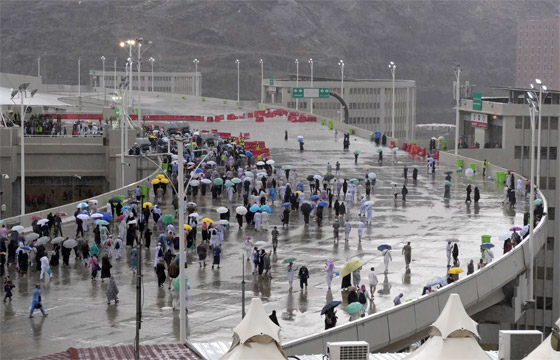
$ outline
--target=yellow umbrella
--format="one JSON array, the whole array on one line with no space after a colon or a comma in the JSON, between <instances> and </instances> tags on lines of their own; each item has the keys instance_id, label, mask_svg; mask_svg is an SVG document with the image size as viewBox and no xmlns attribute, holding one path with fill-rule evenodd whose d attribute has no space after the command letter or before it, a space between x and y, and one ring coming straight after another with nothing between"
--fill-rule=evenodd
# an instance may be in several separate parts
<instances>
[{"instance_id":1,"label":"yellow umbrella","mask_svg":"<svg viewBox=\"0 0 560 360\"><path fill-rule=\"evenodd\" d=\"M349 274L363 266L363 265L360 261L356 260L352 260L354 261L347 262L340 271L340 277L343 277Z\"/></svg>"},{"instance_id":2,"label":"yellow umbrella","mask_svg":"<svg viewBox=\"0 0 560 360\"><path fill-rule=\"evenodd\" d=\"M151 182L151 184L159 184L160 182L160 180L158 179L153 179Z\"/></svg>"},{"instance_id":3,"label":"yellow umbrella","mask_svg":"<svg viewBox=\"0 0 560 360\"><path fill-rule=\"evenodd\" d=\"M304 192L298 190L299 191L294 192L297 194L300 194Z\"/></svg>"},{"instance_id":4,"label":"yellow umbrella","mask_svg":"<svg viewBox=\"0 0 560 360\"><path fill-rule=\"evenodd\" d=\"M190 225L184 224L184 229L187 230L192 230L192 227Z\"/></svg>"},{"instance_id":5,"label":"yellow umbrella","mask_svg":"<svg viewBox=\"0 0 560 360\"><path fill-rule=\"evenodd\" d=\"M165 179L165 176L163 174L159 174L155 177L160 180Z\"/></svg>"},{"instance_id":6,"label":"yellow umbrella","mask_svg":"<svg viewBox=\"0 0 560 360\"><path fill-rule=\"evenodd\" d=\"M202 222L210 223L213 223L213 220L209 218L204 218L203 217Z\"/></svg>"},{"instance_id":7,"label":"yellow umbrella","mask_svg":"<svg viewBox=\"0 0 560 360\"><path fill-rule=\"evenodd\" d=\"M448 272L448 273L453 274L459 274L464 272L463 269L462 269L458 267L455 267L451 268Z\"/></svg>"},{"instance_id":8,"label":"yellow umbrella","mask_svg":"<svg viewBox=\"0 0 560 360\"><path fill-rule=\"evenodd\" d=\"M164 178L165 179L161 179L160 182L165 184L169 183L169 180Z\"/></svg>"},{"instance_id":9,"label":"yellow umbrella","mask_svg":"<svg viewBox=\"0 0 560 360\"><path fill-rule=\"evenodd\" d=\"M153 205L152 203L148 202L144 202L143 204L143 208L152 207Z\"/></svg>"}]
</instances>

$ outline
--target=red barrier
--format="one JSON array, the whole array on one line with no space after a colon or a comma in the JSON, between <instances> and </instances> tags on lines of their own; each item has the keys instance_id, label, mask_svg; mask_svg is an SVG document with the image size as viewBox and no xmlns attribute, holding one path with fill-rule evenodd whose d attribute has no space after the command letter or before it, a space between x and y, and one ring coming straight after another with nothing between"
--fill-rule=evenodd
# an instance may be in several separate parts
<instances>
[{"instance_id":1,"label":"red barrier","mask_svg":"<svg viewBox=\"0 0 560 360\"><path fill-rule=\"evenodd\" d=\"M418 155L421 156L425 156L426 154L426 149L424 148L420 148L418 152Z\"/></svg>"},{"instance_id":2,"label":"red barrier","mask_svg":"<svg viewBox=\"0 0 560 360\"><path fill-rule=\"evenodd\" d=\"M435 151L437 150L432 151L434 152L433 157L434 159L439 160L439 155L440 151L439 150Z\"/></svg>"},{"instance_id":3,"label":"red barrier","mask_svg":"<svg viewBox=\"0 0 560 360\"><path fill-rule=\"evenodd\" d=\"M243 137L245 137L243 138L247 140L250 139L250 133L244 133Z\"/></svg>"},{"instance_id":4,"label":"red barrier","mask_svg":"<svg viewBox=\"0 0 560 360\"><path fill-rule=\"evenodd\" d=\"M262 116L258 116L257 118L256 116L256 122L264 122L264 118Z\"/></svg>"},{"instance_id":5,"label":"red barrier","mask_svg":"<svg viewBox=\"0 0 560 360\"><path fill-rule=\"evenodd\" d=\"M396 147L395 141L391 141L390 143L390 147L391 149L395 147Z\"/></svg>"},{"instance_id":6,"label":"red barrier","mask_svg":"<svg viewBox=\"0 0 560 360\"><path fill-rule=\"evenodd\" d=\"M402 150L407 151L408 149L408 145L407 143L403 143L402 146Z\"/></svg>"},{"instance_id":7,"label":"red barrier","mask_svg":"<svg viewBox=\"0 0 560 360\"><path fill-rule=\"evenodd\" d=\"M253 118L253 113L251 112L249 113L248 114L248 118Z\"/></svg>"},{"instance_id":8,"label":"red barrier","mask_svg":"<svg viewBox=\"0 0 560 360\"><path fill-rule=\"evenodd\" d=\"M237 119L237 116L233 114L228 114L227 116L227 120L233 120Z\"/></svg>"},{"instance_id":9,"label":"red barrier","mask_svg":"<svg viewBox=\"0 0 560 360\"><path fill-rule=\"evenodd\" d=\"M214 122L214 118L212 116L208 116L206 121L209 122Z\"/></svg>"}]
</instances>

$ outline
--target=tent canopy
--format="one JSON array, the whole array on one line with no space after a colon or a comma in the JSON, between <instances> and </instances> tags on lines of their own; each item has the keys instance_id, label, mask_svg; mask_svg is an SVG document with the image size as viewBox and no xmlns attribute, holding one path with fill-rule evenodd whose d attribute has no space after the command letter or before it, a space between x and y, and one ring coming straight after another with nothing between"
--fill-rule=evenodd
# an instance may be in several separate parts
<instances>
[{"instance_id":1,"label":"tent canopy","mask_svg":"<svg viewBox=\"0 0 560 360\"><path fill-rule=\"evenodd\" d=\"M452 337L445 339L439 336L433 336L414 352L403 359L404 360L437 360L458 359L481 360L489 360L491 359L479 345L477 341L474 337L458 338L460 337Z\"/></svg>"},{"instance_id":2,"label":"tent canopy","mask_svg":"<svg viewBox=\"0 0 560 360\"><path fill-rule=\"evenodd\" d=\"M67 107L72 106L69 104L58 100L60 96L49 94L44 94L37 92L33 97L29 96L32 89L28 88L27 91L27 97L24 98L24 106L42 106L63 107ZM13 99L11 97L12 89L3 87L0 87L0 106L4 106L8 105L17 106L21 104L21 100L18 93Z\"/></svg>"},{"instance_id":3,"label":"tent canopy","mask_svg":"<svg viewBox=\"0 0 560 360\"><path fill-rule=\"evenodd\" d=\"M280 342L279 335L280 327L273 323L269 318L265 312L264 307L262 304L261 299L257 298L253 298L248 312L241 322L233 329L234 333L238 335L241 345L251 338L255 336L265 335L269 336L277 342Z\"/></svg>"},{"instance_id":4,"label":"tent canopy","mask_svg":"<svg viewBox=\"0 0 560 360\"><path fill-rule=\"evenodd\" d=\"M432 332L434 335L438 335L445 339L449 337L465 337L470 333L478 338L481 338L477 330L477 323L469 317L463 306L459 294L451 294L443 310L437 320L432 325Z\"/></svg>"}]
</instances>

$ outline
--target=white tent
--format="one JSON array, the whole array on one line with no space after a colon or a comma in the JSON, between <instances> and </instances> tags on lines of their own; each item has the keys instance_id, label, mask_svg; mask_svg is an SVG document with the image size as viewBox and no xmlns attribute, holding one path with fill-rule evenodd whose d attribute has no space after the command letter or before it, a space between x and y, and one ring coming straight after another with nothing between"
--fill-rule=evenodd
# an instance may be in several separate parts
<instances>
[{"instance_id":1,"label":"white tent","mask_svg":"<svg viewBox=\"0 0 560 360\"><path fill-rule=\"evenodd\" d=\"M553 327L553 332L537 347L523 359L525 360L556 360L560 359L560 318L556 323L556 331Z\"/></svg>"},{"instance_id":2,"label":"white tent","mask_svg":"<svg viewBox=\"0 0 560 360\"><path fill-rule=\"evenodd\" d=\"M248 312L241 322L233 329L234 332L232 345L228 352L220 360L258 360L263 359L263 354L266 354L266 359L276 360L287 359L287 357L281 348L279 335L280 327L273 323L266 314L260 298L253 298Z\"/></svg>"},{"instance_id":3,"label":"white tent","mask_svg":"<svg viewBox=\"0 0 560 360\"><path fill-rule=\"evenodd\" d=\"M487 360L491 359L478 344L477 339L480 337L476 328L477 324L469 317L464 308L458 294L451 294L443 310L437 320L432 324L431 331L432 336L419 348L414 352L403 359L410 360L439 360L450 359Z\"/></svg>"},{"instance_id":4,"label":"white tent","mask_svg":"<svg viewBox=\"0 0 560 360\"><path fill-rule=\"evenodd\" d=\"M27 90L28 96L24 98L24 106L40 106L63 107L68 107L72 105L64 102L59 101L59 96L51 94L44 94L37 92L32 98L30 95L31 88ZM19 93L12 99L11 95L12 89L0 87L0 105L3 106L9 105L16 106L21 106L21 101Z\"/></svg>"}]
</instances>

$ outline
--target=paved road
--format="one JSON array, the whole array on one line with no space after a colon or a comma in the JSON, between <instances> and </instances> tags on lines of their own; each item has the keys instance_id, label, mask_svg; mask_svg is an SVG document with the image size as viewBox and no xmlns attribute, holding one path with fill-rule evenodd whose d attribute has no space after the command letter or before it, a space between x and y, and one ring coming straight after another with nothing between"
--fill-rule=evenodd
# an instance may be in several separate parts
<instances>
[{"instance_id":1,"label":"paved road","mask_svg":"<svg viewBox=\"0 0 560 360\"><path fill-rule=\"evenodd\" d=\"M191 288L188 318L188 336L192 341L201 342L231 339L231 329L241 320L241 295L242 267L246 266L247 304L252 296L262 297L267 312L276 309L282 329L282 340L294 339L323 329L323 319L318 313L326 301L341 299L340 278L334 278L332 291L327 291L324 269L325 258L332 258L338 270L348 260L358 259L365 264L362 279L367 281L369 266L382 267L381 253L376 249L379 244L388 243L393 246L393 260L386 278L379 272L380 288L387 290L387 294L377 294L369 314L392 306L392 299L401 291L406 299L419 296L425 283L435 276L444 276L446 271L445 238L459 237L461 265L465 268L468 261L479 257L478 245L482 234L491 234L496 245L495 255L502 253L497 237L503 230L521 223L525 202L520 202L515 210L504 210L501 205L502 192L492 180L472 179L454 175L451 200L447 202L442 201L444 170L454 170L441 166L434 177L428 178L423 163L400 151L397 164L390 163L390 150L385 148L384 165L378 167L375 147L362 139L352 139L350 152L342 152L342 141L334 142L332 133L319 125L311 123L290 123L282 119L267 119L264 124L247 121L227 121L219 124L195 123L194 127L202 129L216 128L234 133L250 132L252 139L265 139L277 166L292 164L302 176L326 172L326 163L341 161L343 178L362 177L366 170L376 172L378 181L370 200L375 200L373 225L367 227L362 245L358 245L356 228L352 230L350 244L333 245L331 225L334 211L325 213L325 224L321 229L313 223L304 227L302 217L291 216L290 229L281 230L279 250L272 258L273 280L263 280L251 275L249 263L241 264L242 245L247 236L270 242L270 235L234 225L228 229L223 248L221 270L199 269L194 255L189 253L187 274ZM54 268L54 279L43 282L43 300L50 317L43 319L37 314L34 319L27 319L32 289L39 278L35 271L27 279L18 279L13 268L10 272L16 283L13 302L2 306L0 317L2 328L0 337L2 358L19 359L61 351L71 346L82 347L133 342L135 322L135 281L129 268L129 260L113 261L113 270L120 292L120 304L107 306L105 295L107 283L90 282L88 269L71 259L70 268ZM144 320L141 333L143 343L167 343L177 341L179 332L179 314L171 309L172 297L170 290L158 288L155 274L151 269L154 253L153 247L144 253ZM298 259L296 265L306 264L311 272L308 292L301 292L297 286L289 293L284 258L292 256ZM408 180L408 202L394 202L389 182L394 181L402 185L402 168L404 163L421 165L418 183ZM228 202L198 196L199 214L217 218L216 208ZM468 182L480 186L482 198L479 206L464 204L465 188ZM400 252L406 241L412 241L413 259L410 274L405 273L404 259ZM279 224L280 203L276 202L270 217L271 224ZM297 135L304 135L306 150L301 154L296 141ZM339 308L339 323L345 323L349 317ZM361 148L359 162L355 166L353 152ZM357 209L353 208L350 215L353 222L357 221ZM289 141L283 139L284 129L289 129ZM65 232L73 232L73 226L65 226Z\"/></svg>"}]
</instances>

